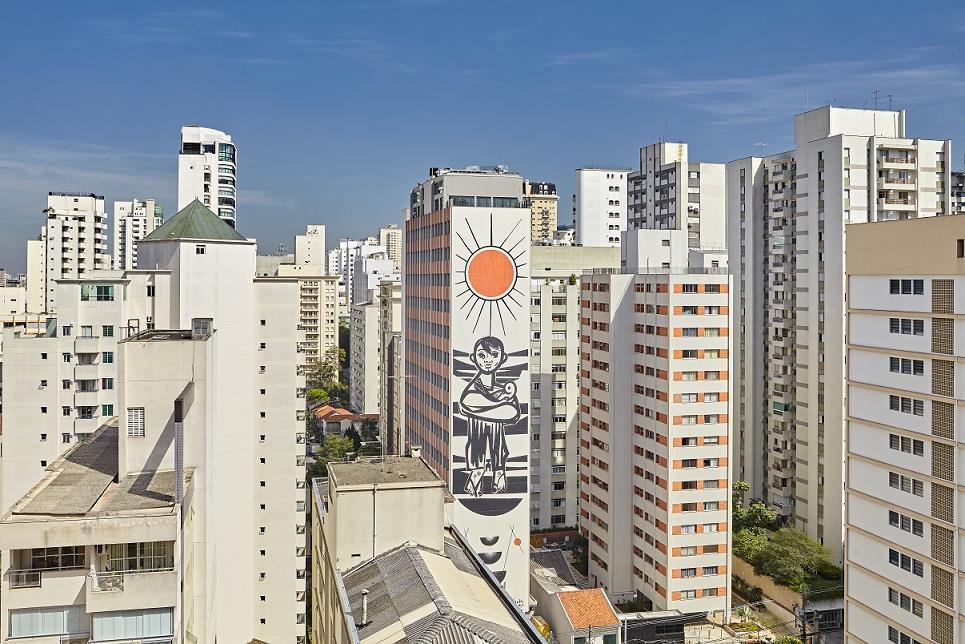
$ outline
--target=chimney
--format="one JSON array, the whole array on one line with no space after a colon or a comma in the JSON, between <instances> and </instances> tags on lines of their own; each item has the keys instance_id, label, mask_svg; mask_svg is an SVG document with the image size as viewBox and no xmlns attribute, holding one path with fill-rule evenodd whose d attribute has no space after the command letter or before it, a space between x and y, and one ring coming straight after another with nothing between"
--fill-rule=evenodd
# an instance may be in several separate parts
<instances>
[{"instance_id":1,"label":"chimney","mask_svg":"<svg viewBox=\"0 0 965 644\"><path fill-rule=\"evenodd\" d=\"M417 446L411 446L410 449L410 457L418 459L421 458L421 447Z\"/></svg>"},{"instance_id":2,"label":"chimney","mask_svg":"<svg viewBox=\"0 0 965 644\"><path fill-rule=\"evenodd\" d=\"M357 626L363 627L368 624L367 614L368 608L368 598L369 590L366 588L362 588L362 622Z\"/></svg>"}]
</instances>

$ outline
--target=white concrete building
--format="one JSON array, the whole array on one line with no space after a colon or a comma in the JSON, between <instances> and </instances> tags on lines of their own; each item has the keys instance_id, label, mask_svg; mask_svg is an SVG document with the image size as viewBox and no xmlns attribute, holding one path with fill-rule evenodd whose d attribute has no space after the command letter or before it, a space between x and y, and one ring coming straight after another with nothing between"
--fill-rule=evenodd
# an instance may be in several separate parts
<instances>
[{"instance_id":1,"label":"white concrete building","mask_svg":"<svg viewBox=\"0 0 965 644\"><path fill-rule=\"evenodd\" d=\"M581 373L580 530L589 540L589 580L615 600L642 598L649 609L685 612L729 611L731 602L730 449L730 276L721 270L653 269L647 272L631 265L624 273L587 274L582 278Z\"/></svg>"},{"instance_id":2,"label":"white concrete building","mask_svg":"<svg viewBox=\"0 0 965 644\"><path fill-rule=\"evenodd\" d=\"M28 311L36 313L57 311L55 280L82 278L93 271L110 269L110 256L107 252L107 215L104 208L104 197L92 194L50 192L48 196L47 207L44 212L45 220L37 240L29 241L27 251Z\"/></svg>"},{"instance_id":3,"label":"white concrete building","mask_svg":"<svg viewBox=\"0 0 965 644\"><path fill-rule=\"evenodd\" d=\"M580 278L584 272L594 269L619 269L620 250L607 247L533 246L530 255L530 373L531 387L530 436L530 512L532 529L573 528L578 525L579 487L578 477L580 374Z\"/></svg>"},{"instance_id":4,"label":"white concrete building","mask_svg":"<svg viewBox=\"0 0 965 644\"><path fill-rule=\"evenodd\" d=\"M640 148L640 169L627 175L627 229L678 230L687 231L687 246L691 248L726 249L725 220L726 215L725 184L725 164L690 162L688 156L688 147L686 143L662 142Z\"/></svg>"},{"instance_id":5,"label":"white concrete building","mask_svg":"<svg viewBox=\"0 0 965 644\"><path fill-rule=\"evenodd\" d=\"M405 399L405 385L402 337L402 288L401 281L383 281L380 286L378 301L379 305L379 331L378 342L381 354L379 366L379 434L387 453L398 454L405 443L403 403Z\"/></svg>"},{"instance_id":6,"label":"white concrete building","mask_svg":"<svg viewBox=\"0 0 965 644\"><path fill-rule=\"evenodd\" d=\"M555 184L543 181L532 182L526 181L524 185L524 206L529 207L531 211L531 236L534 243L543 243L551 241L557 229L558 215L558 196Z\"/></svg>"},{"instance_id":7,"label":"white concrete building","mask_svg":"<svg viewBox=\"0 0 965 644\"><path fill-rule=\"evenodd\" d=\"M116 532L63 532L56 499L33 513L31 491L13 508L13 515L30 514L31 532L16 530L17 540L0 539L5 548L82 547L87 557L97 557L99 544L140 543L164 534L162 541L187 544L182 551L184 592L174 591L181 608L160 592L141 591L128 605L122 596L104 605L55 584L48 590L43 581L27 602L32 612L19 620L30 628L47 624L36 612L61 610L71 629L89 624L97 633L100 612L142 609L145 593L152 608L173 610L175 626L186 630L176 641L303 642L305 637L305 538L303 377L297 375L298 283L290 278L253 279L256 247L196 201L139 242L139 263L159 268L141 273L169 285L142 290L142 298L154 300L153 325L189 331L151 331L119 343L108 361L93 327L78 313L81 333L71 330L74 351L59 353L63 335L22 341L26 366L56 360L73 370L73 377L24 389L24 415L32 406L36 414L57 413L45 392L76 380L75 409L86 410L70 437L82 432L86 423L118 416L119 452L120 491L113 492L109 480L88 487L85 476L41 488L60 487L80 505L69 521L91 519L104 530L113 527L99 515L114 508L178 513L177 505L151 483L164 471L176 468L178 418L193 419L193 430L185 431L184 467L195 466L194 501L204 501L172 526L201 530L189 539L169 530L154 532L144 519L118 524ZM13 460L35 465L34 484L46 475L36 460L45 440L59 441L62 436L40 437L33 422L4 424L3 495L8 495L7 466ZM79 303L98 302L107 307L121 306L117 293L128 285L99 278L76 284ZM16 581L23 554L4 550L4 579ZM116 409L95 408L108 377L118 394ZM103 474L109 470L69 456L53 466L54 473L83 465ZM11 615L4 603L26 597L7 585L0 594L0 614ZM9 458L8 446L32 443L34 449L18 459ZM127 502L117 495L130 488L142 500ZM85 559L77 587L84 588L90 562ZM113 320L114 332L127 321L119 310ZM204 351L190 336L206 336ZM79 387L80 382L93 382L94 391ZM108 616L123 621L127 613ZM104 370L116 361L117 371Z\"/></svg>"},{"instance_id":8,"label":"white concrete building","mask_svg":"<svg viewBox=\"0 0 965 644\"><path fill-rule=\"evenodd\" d=\"M3 453L0 464L0 511L6 510L38 481L47 467L75 442L86 440L95 430L117 414L117 342L133 334L151 328L172 328L170 270L142 271L94 271L84 280L61 280L55 285L59 311L40 335L22 333L18 327L4 330L4 422Z\"/></svg>"},{"instance_id":9,"label":"white concrete building","mask_svg":"<svg viewBox=\"0 0 965 644\"><path fill-rule=\"evenodd\" d=\"M350 306L353 302L354 292L354 277L357 264L356 259L360 257L366 257L378 253L385 253L385 249L377 244L378 240L370 236L362 240L340 239L337 247L332 249L328 255L328 274L340 276L340 294L342 298L341 304L347 315Z\"/></svg>"},{"instance_id":10,"label":"white concrete building","mask_svg":"<svg viewBox=\"0 0 965 644\"><path fill-rule=\"evenodd\" d=\"M398 281L400 276L395 267L395 262L391 260L382 247L370 247L355 256L355 266L350 278L352 284L351 301L353 305L370 301L373 291L378 291L380 284L384 281Z\"/></svg>"},{"instance_id":11,"label":"white concrete building","mask_svg":"<svg viewBox=\"0 0 965 644\"><path fill-rule=\"evenodd\" d=\"M379 341L379 324L380 306L378 291L374 291L370 301L351 305L350 319L350 407L358 414L380 414L379 393L380 389L381 345Z\"/></svg>"},{"instance_id":12,"label":"white concrete building","mask_svg":"<svg viewBox=\"0 0 965 644\"><path fill-rule=\"evenodd\" d=\"M620 247L621 233L627 229L627 176L630 170L622 168L581 168L576 170L576 187L574 211L575 244L585 246L599 246Z\"/></svg>"},{"instance_id":13,"label":"white concrete building","mask_svg":"<svg viewBox=\"0 0 965 644\"><path fill-rule=\"evenodd\" d=\"M121 270L134 269L137 265L137 242L163 223L163 207L153 199L140 200L136 199L130 201L116 201L114 205L113 238L113 247L114 269Z\"/></svg>"},{"instance_id":14,"label":"white concrete building","mask_svg":"<svg viewBox=\"0 0 965 644\"><path fill-rule=\"evenodd\" d=\"M378 238L378 245L384 248L389 259L393 262L394 268L397 273L401 271L403 246L402 231L395 223L379 229Z\"/></svg>"},{"instance_id":15,"label":"white concrete building","mask_svg":"<svg viewBox=\"0 0 965 644\"><path fill-rule=\"evenodd\" d=\"M312 224L306 227L305 235L296 235L294 245L294 263L300 265L309 264L319 267L323 272L327 270L326 237L326 229L324 225Z\"/></svg>"},{"instance_id":16,"label":"white concrete building","mask_svg":"<svg viewBox=\"0 0 965 644\"><path fill-rule=\"evenodd\" d=\"M847 225L847 284L848 288L846 414L845 616L846 642L929 642L951 644L965 641L965 577L962 560L965 544L965 437L962 420L965 347L957 340L965 326L965 216L953 216Z\"/></svg>"},{"instance_id":17,"label":"white concrete building","mask_svg":"<svg viewBox=\"0 0 965 644\"><path fill-rule=\"evenodd\" d=\"M181 144L178 162L178 211L182 210L196 199L211 209L234 228L237 220L236 192L237 164L237 151L230 135L215 129L190 125L181 128Z\"/></svg>"},{"instance_id":18,"label":"white concrete building","mask_svg":"<svg viewBox=\"0 0 965 644\"><path fill-rule=\"evenodd\" d=\"M524 611L528 605L529 478L530 468L530 331L525 322L530 310L530 209L521 207L523 178L502 168L456 170L432 168L427 179L410 191L410 217L405 225L406 238L403 289L405 322L403 328L406 368L405 437L411 447L420 447L422 455L447 483L454 497L453 524L472 538L473 546Z\"/></svg>"},{"instance_id":19,"label":"white concrete building","mask_svg":"<svg viewBox=\"0 0 965 644\"><path fill-rule=\"evenodd\" d=\"M736 160L727 164L728 233L729 264L734 273L736 393L743 404L735 407L735 476L751 483L751 496L764 499L795 525L829 548L837 559L842 556L842 491L845 306L844 253L844 224L935 216L949 213L951 141L907 138L904 112L822 107L795 117L795 149L767 157Z\"/></svg>"}]
</instances>

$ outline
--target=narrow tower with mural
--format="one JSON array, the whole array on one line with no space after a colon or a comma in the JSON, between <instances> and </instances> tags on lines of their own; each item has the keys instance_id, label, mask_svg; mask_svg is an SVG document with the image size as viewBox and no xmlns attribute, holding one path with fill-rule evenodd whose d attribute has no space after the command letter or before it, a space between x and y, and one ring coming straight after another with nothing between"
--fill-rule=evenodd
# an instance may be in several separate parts
<instances>
[{"instance_id":1,"label":"narrow tower with mural","mask_svg":"<svg viewBox=\"0 0 965 644\"><path fill-rule=\"evenodd\" d=\"M445 478L456 501L454 523L522 608L528 604L529 472L529 287L530 211L522 206L523 179L502 169L431 170L429 179L412 190L406 230L405 296L406 428L405 447L420 447L424 458Z\"/></svg>"}]
</instances>

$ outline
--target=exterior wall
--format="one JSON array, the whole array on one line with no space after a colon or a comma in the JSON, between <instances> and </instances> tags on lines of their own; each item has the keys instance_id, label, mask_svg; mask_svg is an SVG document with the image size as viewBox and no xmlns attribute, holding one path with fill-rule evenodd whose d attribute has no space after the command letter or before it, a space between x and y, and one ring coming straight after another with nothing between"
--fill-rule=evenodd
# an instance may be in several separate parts
<instances>
[{"instance_id":1,"label":"exterior wall","mask_svg":"<svg viewBox=\"0 0 965 644\"><path fill-rule=\"evenodd\" d=\"M372 302L352 305L350 320L350 339L351 353L350 376L350 400L353 411L363 414L380 414L379 388L382 356L379 340L379 322L380 304L377 297Z\"/></svg>"},{"instance_id":2,"label":"exterior wall","mask_svg":"<svg viewBox=\"0 0 965 644\"><path fill-rule=\"evenodd\" d=\"M745 297L754 289L757 300L742 307L761 313L754 326L742 320L743 346L750 345L749 333L761 334L764 348L754 369L744 368L745 378L757 378L756 373L768 374L761 386L763 404L749 413L760 414L763 422L741 425L763 427L762 440L740 442L757 453L743 455L753 463L742 468L752 473L763 462L771 478L758 477L763 487L752 489L752 496L763 497L782 514L842 558L842 428L844 420L843 400L845 311L844 224L932 216L947 212L950 201L950 142L904 138L904 113L823 107L795 117L795 150L765 158L752 190L745 185L745 194L761 198L743 206L746 227L744 264L731 263L742 282ZM756 162L745 160L732 163L729 180L733 186L734 174ZM763 290L755 289L755 279L763 280ZM741 205L732 196L729 207ZM747 248L758 256L750 261ZM767 271L753 276L760 266ZM736 220L740 211L729 213Z\"/></svg>"},{"instance_id":3,"label":"exterior wall","mask_svg":"<svg viewBox=\"0 0 965 644\"><path fill-rule=\"evenodd\" d=\"M686 273L596 274L584 276L581 324L581 531L589 538L590 579L615 599L641 594L652 602L654 609L690 612L730 610L730 397L730 277L716 271ZM629 351L627 338L633 338L633 352Z\"/></svg>"},{"instance_id":4,"label":"exterior wall","mask_svg":"<svg viewBox=\"0 0 965 644\"><path fill-rule=\"evenodd\" d=\"M154 199L140 200L114 202L113 245L114 269L127 270L137 268L137 242L163 223L163 209Z\"/></svg>"},{"instance_id":5,"label":"exterior wall","mask_svg":"<svg viewBox=\"0 0 965 644\"><path fill-rule=\"evenodd\" d=\"M558 216L558 197L555 184L543 182L528 182L524 183L524 205L529 207L531 211L531 237L534 242L551 240L557 228Z\"/></svg>"},{"instance_id":6,"label":"exterior wall","mask_svg":"<svg viewBox=\"0 0 965 644\"><path fill-rule=\"evenodd\" d=\"M531 521L533 529L574 527L578 524L579 382L579 327L580 275L594 268L619 268L619 251L613 248L533 246L531 250L530 317L531 426L530 495Z\"/></svg>"},{"instance_id":7,"label":"exterior wall","mask_svg":"<svg viewBox=\"0 0 965 644\"><path fill-rule=\"evenodd\" d=\"M26 245L27 265L27 310L31 313L41 313L46 311L46 268L46 246L41 232L40 239L28 240Z\"/></svg>"},{"instance_id":8,"label":"exterior wall","mask_svg":"<svg viewBox=\"0 0 965 644\"><path fill-rule=\"evenodd\" d=\"M965 328L965 229L957 216L847 226L847 278L848 282L845 497L845 630L848 641L888 641L896 634L918 640L948 644L965 639L961 556L965 548L965 497L962 492L965 438L960 410L965 389L960 384L965 373L959 363L965 353L956 338Z\"/></svg>"},{"instance_id":9,"label":"exterior wall","mask_svg":"<svg viewBox=\"0 0 965 644\"><path fill-rule=\"evenodd\" d=\"M4 333L4 450L0 465L0 507L5 511L40 479L46 467L75 442L89 436L109 418L120 413L117 403L117 342L131 334L150 327L173 328L173 320L169 317L170 277L165 271L94 272L90 281L62 281L57 284L55 297L61 303L56 325L45 335L18 334L13 328ZM96 295L81 300L83 284L114 287L113 300L97 301ZM148 296L149 285L154 295Z\"/></svg>"},{"instance_id":10,"label":"exterior wall","mask_svg":"<svg viewBox=\"0 0 965 644\"><path fill-rule=\"evenodd\" d=\"M215 129L195 126L183 126L181 130L181 151L178 158L178 208L179 212L196 198L211 209L234 228L237 219L236 200L237 151L230 135Z\"/></svg>"},{"instance_id":11,"label":"exterior wall","mask_svg":"<svg viewBox=\"0 0 965 644\"><path fill-rule=\"evenodd\" d=\"M299 367L322 359L334 348L338 347L338 328L340 313L340 306L338 294L338 276L322 275L322 266L315 264L281 264L277 270L277 277L293 277L298 279L299 289L299 318L297 327L298 335Z\"/></svg>"},{"instance_id":12,"label":"exterior wall","mask_svg":"<svg viewBox=\"0 0 965 644\"><path fill-rule=\"evenodd\" d=\"M620 247L621 233L627 229L627 208L626 181L628 170L620 169L581 168L576 171L575 235L577 245Z\"/></svg>"},{"instance_id":13,"label":"exterior wall","mask_svg":"<svg viewBox=\"0 0 965 644\"><path fill-rule=\"evenodd\" d=\"M381 247L369 247L366 251L368 255L358 254L355 259L355 267L352 278L351 304L360 304L370 301L373 291L377 291L381 283L386 280L397 280L399 276L396 271L394 263Z\"/></svg>"},{"instance_id":14,"label":"exterior wall","mask_svg":"<svg viewBox=\"0 0 965 644\"><path fill-rule=\"evenodd\" d=\"M653 229L634 229L628 231L624 236L621 251L621 263L623 267L637 266L645 270L688 266L690 256L687 244L687 233L682 230L671 229L667 230Z\"/></svg>"},{"instance_id":15,"label":"exterior wall","mask_svg":"<svg viewBox=\"0 0 965 644\"><path fill-rule=\"evenodd\" d=\"M402 268L402 230L395 224L390 225L379 229L378 240L378 244L385 249L388 257L393 263L394 271L398 273Z\"/></svg>"},{"instance_id":16,"label":"exterior wall","mask_svg":"<svg viewBox=\"0 0 965 644\"><path fill-rule=\"evenodd\" d=\"M308 264L319 267L324 275L326 260L326 229L324 225L307 225L305 235L296 235L294 246L294 263L298 265Z\"/></svg>"}]
</instances>

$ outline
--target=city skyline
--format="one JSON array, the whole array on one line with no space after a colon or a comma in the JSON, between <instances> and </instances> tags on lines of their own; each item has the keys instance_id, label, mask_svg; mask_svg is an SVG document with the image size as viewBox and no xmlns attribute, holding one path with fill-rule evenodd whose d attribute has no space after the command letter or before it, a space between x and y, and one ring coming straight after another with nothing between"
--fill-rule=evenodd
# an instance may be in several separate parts
<instances>
[{"instance_id":1,"label":"city skyline","mask_svg":"<svg viewBox=\"0 0 965 644\"><path fill-rule=\"evenodd\" d=\"M575 167L593 164L633 167L638 147L662 139L689 141L694 158L717 162L794 146L785 124L791 115L825 104L910 110L909 128L924 138L964 138L956 117L965 98L965 68L955 63L964 16L954 9L904 14L905 39L887 50L877 45L875 20L885 27L888 11L870 17L846 7L834 7L839 20L830 21L819 11L803 16L768 7L773 24L792 24L801 38L783 39L781 56L751 57L769 37L755 27L756 7L708 8L695 17L673 8L627 7L604 13L576 3L550 13L545 4L486 3L409 0L397 2L350 2L279 13L249 5L198 8L177 2L151 14L124 7L79 8L68 5L42 15L35 7L9 7L7 24L19 26L5 37L4 74L20 98L0 106L0 187L5 195L0 211L0 265L18 273L26 262L21 238L32 237L48 190L102 193L108 201L155 198L171 213L176 212L178 128L195 123L232 132L241 150L240 230L259 241L261 252L271 252L310 222L329 224L329 238L356 237L383 224L400 221L401 195L431 165L505 164L529 178L557 183L561 200L560 223L569 223ZM688 44L699 63L656 57L679 40L675 30L648 35L647 45L638 44L641 20L678 21L699 38ZM434 96L431 110L423 100L401 100L429 70L442 75L448 89ZM379 186L371 190L372 159L394 159L399 149L407 150L404 162L379 163ZM436 135L426 143L409 134L431 124ZM40 27L55 37L40 41L34 37ZM105 64L111 68L110 86L101 80ZM867 29L853 30L858 15ZM734 38L744 32L761 38Z\"/></svg>"}]
</instances>

